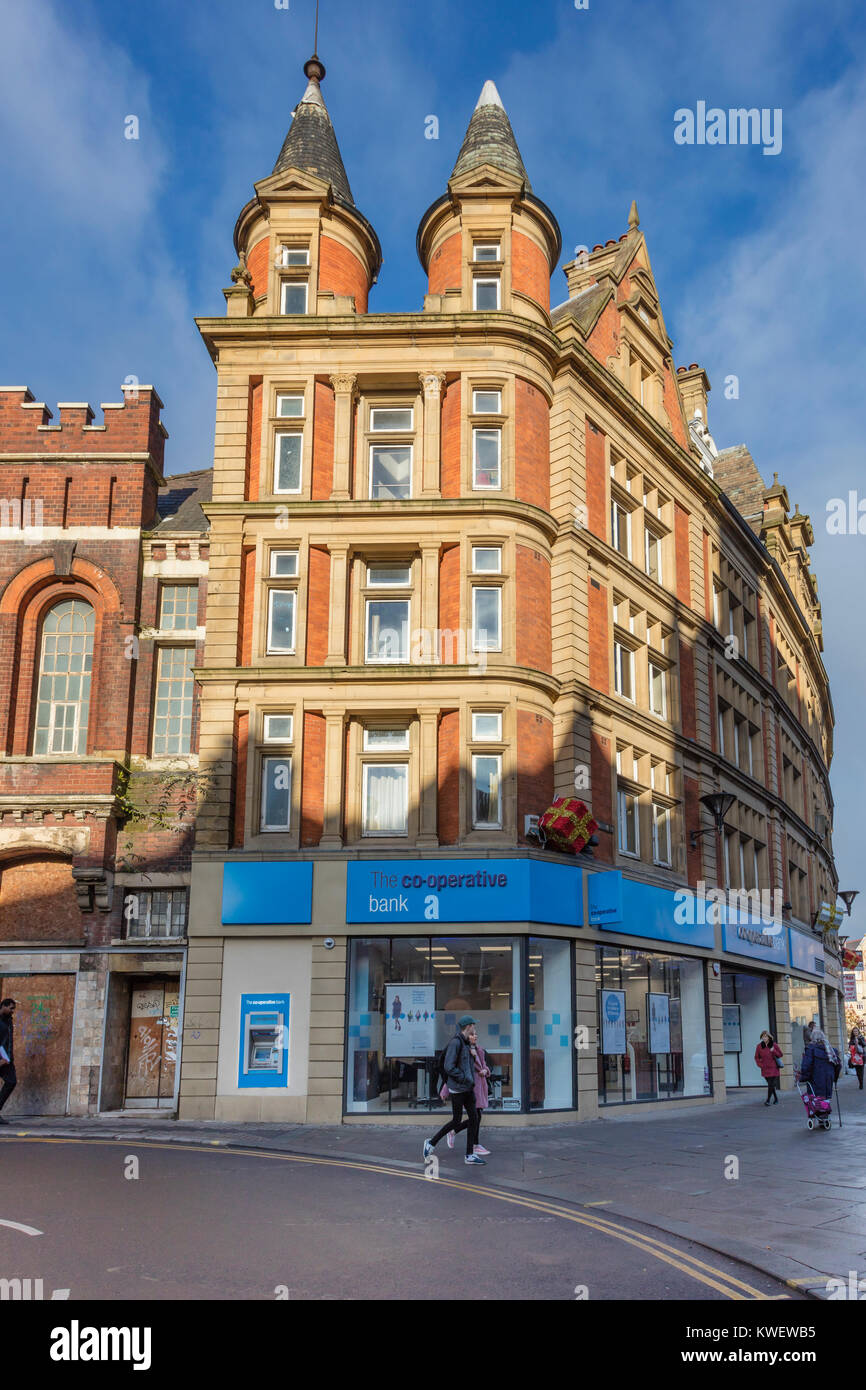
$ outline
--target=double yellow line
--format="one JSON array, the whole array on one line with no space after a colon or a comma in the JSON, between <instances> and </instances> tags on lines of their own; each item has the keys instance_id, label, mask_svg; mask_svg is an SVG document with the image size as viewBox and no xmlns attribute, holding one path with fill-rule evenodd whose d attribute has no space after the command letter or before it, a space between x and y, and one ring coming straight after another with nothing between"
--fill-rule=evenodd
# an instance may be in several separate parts
<instances>
[{"instance_id":1,"label":"double yellow line","mask_svg":"<svg viewBox=\"0 0 866 1390\"><path fill-rule=\"evenodd\" d=\"M464 1191L570 1221L627 1244L673 1267L731 1300L770 1300L776 1298L686 1252L653 1237L636 1232L610 1219L577 1211L551 1199L507 1193L499 1189L482 1187L448 1178L427 1179L426 1175L375 1163L225 1146L219 1140L206 1144L161 1143L154 1141L124 1141L95 1138L50 1138L23 1133L3 1139L2 1143L27 1142L66 1144L115 1144L119 1146L174 1151L179 1150L212 1153L349 1169L435 1184Z\"/></svg>"}]
</instances>

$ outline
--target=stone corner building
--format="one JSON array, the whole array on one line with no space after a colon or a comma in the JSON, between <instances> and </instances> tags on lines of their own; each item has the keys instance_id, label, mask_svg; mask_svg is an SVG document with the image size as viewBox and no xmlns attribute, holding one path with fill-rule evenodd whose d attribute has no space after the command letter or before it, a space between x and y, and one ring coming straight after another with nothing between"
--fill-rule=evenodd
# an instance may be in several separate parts
<instances>
[{"instance_id":1,"label":"stone corner building","mask_svg":"<svg viewBox=\"0 0 866 1390\"><path fill-rule=\"evenodd\" d=\"M562 247L556 217L534 191L495 85L485 84L447 187L421 218L416 247L429 283L421 312L369 314L367 298L380 270L379 239L354 200L321 90L324 67L315 56L278 161L239 216L226 316L198 321L219 377L210 540L212 589L203 669L201 759L214 788L196 826L180 1116L335 1121L429 1118L431 1061L464 1010L474 1013L494 1070L492 1115L593 1116L612 1103L724 1101L727 1087L761 1083L752 1052L765 1026L798 1056L801 1024L816 1015L837 1038L842 1022L837 944L812 924L837 889L830 837L833 712L822 657L820 606L808 555L812 528L778 483L766 488L745 446L718 452L707 425L708 378L698 364L675 368L646 242L633 204L626 231L566 265L567 298L551 310L549 289ZM599 822L596 846L575 859L542 849L532 828L553 797L579 795ZM721 921L707 914L706 891L719 885L742 893ZM701 799L719 791L732 799L720 832ZM758 893L779 909L768 924Z\"/></svg>"},{"instance_id":2,"label":"stone corner building","mask_svg":"<svg viewBox=\"0 0 866 1390\"><path fill-rule=\"evenodd\" d=\"M184 782L195 776L197 728L192 669L203 646L208 527L198 502L210 495L210 471L165 480L162 402L151 386L141 386L102 406L102 425L86 403L60 404L59 419L24 386L0 389L0 934L0 994L16 997L16 1059L20 1081L7 1113L80 1114L135 1108L177 1108L176 1050L184 968L193 822L181 804Z\"/></svg>"}]
</instances>

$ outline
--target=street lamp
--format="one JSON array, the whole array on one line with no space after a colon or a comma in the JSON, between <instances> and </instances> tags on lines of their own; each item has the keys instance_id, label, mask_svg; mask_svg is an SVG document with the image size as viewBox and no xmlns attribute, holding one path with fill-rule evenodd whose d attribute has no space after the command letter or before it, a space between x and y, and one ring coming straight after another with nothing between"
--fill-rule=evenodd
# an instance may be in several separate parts
<instances>
[{"instance_id":1,"label":"street lamp","mask_svg":"<svg viewBox=\"0 0 866 1390\"><path fill-rule=\"evenodd\" d=\"M701 797L700 801L710 812L714 823L713 828L720 836L723 832L726 816L736 801L736 797L731 793L714 792ZM697 846L697 840L703 835L711 832L711 827L691 831L690 846L694 850Z\"/></svg>"},{"instance_id":2,"label":"street lamp","mask_svg":"<svg viewBox=\"0 0 866 1390\"><path fill-rule=\"evenodd\" d=\"M846 905L848 915L850 917L854 898L859 895L859 890L838 891L837 896L841 898Z\"/></svg>"}]
</instances>

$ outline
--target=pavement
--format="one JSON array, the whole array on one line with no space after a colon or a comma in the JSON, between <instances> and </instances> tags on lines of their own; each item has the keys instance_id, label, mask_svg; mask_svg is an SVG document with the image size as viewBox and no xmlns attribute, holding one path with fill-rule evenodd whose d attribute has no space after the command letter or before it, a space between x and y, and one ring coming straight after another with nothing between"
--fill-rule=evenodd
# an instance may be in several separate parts
<instances>
[{"instance_id":1,"label":"pavement","mask_svg":"<svg viewBox=\"0 0 866 1390\"><path fill-rule=\"evenodd\" d=\"M482 1129L482 1140L492 1152L484 1168L466 1169L460 1143L450 1152L443 1141L437 1149L442 1175L502 1189L550 1197L592 1208L600 1216L626 1218L693 1241L782 1281L808 1295L827 1299L829 1278L866 1278L866 1098L853 1077L840 1077L841 1128L835 1111L832 1131L807 1131L804 1107L796 1091L781 1094L779 1105L764 1107L762 1087L731 1092L725 1105L674 1110L660 1104L650 1118L622 1109L591 1122ZM416 1125L318 1125L178 1121L150 1112L127 1117L49 1118L10 1115L0 1138L21 1135L102 1138L213 1145L347 1158L422 1169L421 1145L425 1132ZM430 1132L442 1121L432 1117Z\"/></svg>"}]
</instances>

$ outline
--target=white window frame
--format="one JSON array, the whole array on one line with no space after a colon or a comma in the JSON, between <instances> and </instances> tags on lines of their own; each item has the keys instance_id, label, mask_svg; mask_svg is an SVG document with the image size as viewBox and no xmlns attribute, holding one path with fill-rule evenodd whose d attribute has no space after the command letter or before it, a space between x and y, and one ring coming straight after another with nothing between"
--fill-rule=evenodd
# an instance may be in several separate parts
<instances>
[{"instance_id":1,"label":"white window frame","mask_svg":"<svg viewBox=\"0 0 866 1390\"><path fill-rule=\"evenodd\" d=\"M302 492L303 484L303 434L301 430L295 429L278 429L275 433L274 460L273 465L273 490L275 494L286 495L298 495ZM280 442L282 438L287 436L297 438L300 442L300 452L298 476L298 486L294 488L280 487Z\"/></svg>"},{"instance_id":2,"label":"white window frame","mask_svg":"<svg viewBox=\"0 0 866 1390\"><path fill-rule=\"evenodd\" d=\"M481 711L472 711L471 737L473 742L488 743L502 743L502 711ZM479 727L477 720L496 720L496 732L492 734L483 734L478 731Z\"/></svg>"},{"instance_id":3,"label":"white window frame","mask_svg":"<svg viewBox=\"0 0 866 1390\"><path fill-rule=\"evenodd\" d=\"M282 279L280 286L280 316L298 317L309 312L309 282L304 279ZM285 306L288 289L302 288L304 293L304 309L295 311L288 311Z\"/></svg>"},{"instance_id":4,"label":"white window frame","mask_svg":"<svg viewBox=\"0 0 866 1390\"><path fill-rule=\"evenodd\" d=\"M634 652L629 646L614 640L614 685L615 693L631 703L635 703L635 685ZM630 694L625 693L623 686L623 662L620 654L625 654L628 659Z\"/></svg>"},{"instance_id":5,"label":"white window frame","mask_svg":"<svg viewBox=\"0 0 866 1390\"><path fill-rule=\"evenodd\" d=\"M415 428L414 421L414 407L403 405L387 405L383 406L370 406L370 423L369 432L377 434L405 434L414 433ZM397 426L393 427L379 426L375 423L376 416L381 414L390 413L399 411L409 414L409 424L405 426Z\"/></svg>"},{"instance_id":6,"label":"white window frame","mask_svg":"<svg viewBox=\"0 0 866 1390\"><path fill-rule=\"evenodd\" d=\"M260 824L260 831L265 832L287 833L291 831L292 821L293 769L293 758L291 754L285 755L267 755L262 758L262 774ZM287 822L278 824L267 823L266 813L268 782L267 766L271 763L280 763L288 765L288 773Z\"/></svg>"},{"instance_id":7,"label":"white window frame","mask_svg":"<svg viewBox=\"0 0 866 1390\"><path fill-rule=\"evenodd\" d=\"M724 888L729 889L731 885L730 843L734 833L732 830L731 832L723 832L723 850L725 877Z\"/></svg>"},{"instance_id":8,"label":"white window frame","mask_svg":"<svg viewBox=\"0 0 866 1390\"><path fill-rule=\"evenodd\" d=\"M303 420L305 416L305 397L303 392L286 392L277 392L275 405L276 417L280 419L291 420ZM300 410L295 413L291 412L284 412L281 408L282 401L295 401L300 402Z\"/></svg>"},{"instance_id":9,"label":"white window frame","mask_svg":"<svg viewBox=\"0 0 866 1390\"><path fill-rule=\"evenodd\" d=\"M722 630L722 602L723 586L714 579L713 580L712 586L713 592L713 617L714 625L720 633Z\"/></svg>"},{"instance_id":10,"label":"white window frame","mask_svg":"<svg viewBox=\"0 0 866 1390\"><path fill-rule=\"evenodd\" d=\"M412 565L401 566L385 564L372 565L367 563L367 587L379 589L407 588L411 587L412 579ZM408 576L404 579L385 581L375 580L371 577L375 571L390 571L404 572Z\"/></svg>"},{"instance_id":11,"label":"white window frame","mask_svg":"<svg viewBox=\"0 0 866 1390\"><path fill-rule=\"evenodd\" d=\"M296 589L283 589L275 586L270 588L268 592L267 625L267 655L296 655L297 631L297 617L298 597ZM292 613L291 642L289 647L274 647L272 639L274 597L278 595L290 595L292 600Z\"/></svg>"},{"instance_id":12,"label":"white window frame","mask_svg":"<svg viewBox=\"0 0 866 1390\"><path fill-rule=\"evenodd\" d=\"M626 559L631 560L631 512L615 498L611 498L611 546ZM625 522L625 533L626 549L622 550L617 542L619 531L617 523L617 514L621 514Z\"/></svg>"},{"instance_id":13,"label":"white window frame","mask_svg":"<svg viewBox=\"0 0 866 1390\"><path fill-rule=\"evenodd\" d=\"M299 573L299 550L287 548L285 549L274 549L270 551L269 564L269 577L283 579L297 578ZM294 568L289 572L279 572L277 568L277 558L288 556L294 557Z\"/></svg>"},{"instance_id":14,"label":"white window frame","mask_svg":"<svg viewBox=\"0 0 866 1390\"><path fill-rule=\"evenodd\" d=\"M284 268L297 267L308 267L310 263L310 255L309 246L300 246L282 245L281 250L280 266ZM299 256L304 259L290 259Z\"/></svg>"},{"instance_id":15,"label":"white window frame","mask_svg":"<svg viewBox=\"0 0 866 1390\"><path fill-rule=\"evenodd\" d=\"M665 719L667 715L667 669L650 660L648 668L649 702L651 712L658 717ZM653 695L654 677L656 673L661 677L661 710L655 707Z\"/></svg>"},{"instance_id":16,"label":"white window frame","mask_svg":"<svg viewBox=\"0 0 866 1390\"><path fill-rule=\"evenodd\" d=\"M370 726L363 729L363 751L381 753L408 752L410 747L409 738L409 729L400 727L384 727ZM401 741L384 744L376 744L375 739L370 737L378 733L401 734Z\"/></svg>"},{"instance_id":17,"label":"white window frame","mask_svg":"<svg viewBox=\"0 0 866 1390\"><path fill-rule=\"evenodd\" d=\"M502 829L502 754L481 753L472 755L471 775L472 821L473 829ZM498 818L494 821L483 821L476 819L477 771L477 763L480 758L491 760L497 764L498 774L497 788Z\"/></svg>"},{"instance_id":18,"label":"white window frame","mask_svg":"<svg viewBox=\"0 0 866 1390\"><path fill-rule=\"evenodd\" d=\"M502 591L501 586L495 586L473 585L471 606L472 620L472 652L502 652ZM484 645L479 645L480 633L477 622L477 595L481 592L489 592L497 594L497 615L498 631L496 643L491 642L486 628Z\"/></svg>"},{"instance_id":19,"label":"white window frame","mask_svg":"<svg viewBox=\"0 0 866 1390\"><path fill-rule=\"evenodd\" d=\"M293 713L278 713L270 712L263 715L263 743L270 743L287 744L293 742ZM270 733L270 722L277 719L288 720L288 733L284 737Z\"/></svg>"},{"instance_id":20,"label":"white window frame","mask_svg":"<svg viewBox=\"0 0 866 1390\"><path fill-rule=\"evenodd\" d=\"M624 788L618 788L617 794L618 828L618 843L619 853L631 858L640 858L640 825L639 800L637 794ZM627 804L629 800L634 803L634 821L635 846L633 850L626 847Z\"/></svg>"},{"instance_id":21,"label":"white window frame","mask_svg":"<svg viewBox=\"0 0 866 1390\"><path fill-rule=\"evenodd\" d=\"M414 465L414 444L410 442L401 442L395 445L389 445L379 441L373 439L369 445L368 496L370 500L383 501L399 501L411 499L413 494L412 490ZM375 495L373 491L373 465L374 451L391 448L400 448L409 450L408 469L408 491L405 498L394 498Z\"/></svg>"},{"instance_id":22,"label":"white window frame","mask_svg":"<svg viewBox=\"0 0 866 1390\"><path fill-rule=\"evenodd\" d=\"M409 597L389 599L366 599L364 642L365 664L381 665L400 664L408 664L410 660L411 636L409 629L411 618L411 601ZM370 642L371 604L382 602L389 602L405 604L406 614L407 647L405 655L396 657L392 655L382 656L370 655Z\"/></svg>"},{"instance_id":23,"label":"white window frame","mask_svg":"<svg viewBox=\"0 0 866 1390\"><path fill-rule=\"evenodd\" d=\"M472 484L473 490L496 491L502 491L502 428L481 426L472 428L472 461L473 479ZM479 466L478 459L478 440L481 435L489 435L496 436L497 446L496 483L483 483L478 481Z\"/></svg>"},{"instance_id":24,"label":"white window frame","mask_svg":"<svg viewBox=\"0 0 866 1390\"><path fill-rule=\"evenodd\" d=\"M661 584L663 580L662 545L662 537L649 526L645 526L645 570L648 577L653 578L655 582ZM652 575L650 560L650 541L655 542L656 552L656 576Z\"/></svg>"},{"instance_id":25,"label":"white window frame","mask_svg":"<svg viewBox=\"0 0 866 1390\"><path fill-rule=\"evenodd\" d=\"M408 836L409 765L406 761L394 763L374 762L363 762L362 767L362 836L366 838L387 838L404 837ZM404 801L404 828L400 830L389 829L385 830L372 830L368 828L368 795L370 769L392 768L401 770L405 796Z\"/></svg>"},{"instance_id":26,"label":"white window frame","mask_svg":"<svg viewBox=\"0 0 866 1390\"><path fill-rule=\"evenodd\" d=\"M472 546L472 574L502 574L502 550L501 546ZM482 553L496 555L496 568L479 568L477 558Z\"/></svg>"},{"instance_id":27,"label":"white window frame","mask_svg":"<svg viewBox=\"0 0 866 1390\"><path fill-rule=\"evenodd\" d=\"M726 757L724 723L725 712L720 705L717 712L718 718L718 729L719 751L720 755Z\"/></svg>"},{"instance_id":28,"label":"white window frame","mask_svg":"<svg viewBox=\"0 0 866 1390\"><path fill-rule=\"evenodd\" d=\"M502 392L501 388L486 388L482 387L473 389L473 414L478 415L502 415ZM478 398L485 395L497 397L497 403L495 409L491 410L482 408L478 403Z\"/></svg>"},{"instance_id":29,"label":"white window frame","mask_svg":"<svg viewBox=\"0 0 866 1390\"><path fill-rule=\"evenodd\" d=\"M69 700L51 700L48 729L48 750L50 755L67 753L71 756L79 756L76 751L79 743L81 702ZM62 745L64 735L68 734L68 729L58 725L56 717L58 710L72 708L74 712L74 717L71 748L55 747L55 737L60 733Z\"/></svg>"},{"instance_id":30,"label":"white window frame","mask_svg":"<svg viewBox=\"0 0 866 1390\"><path fill-rule=\"evenodd\" d=\"M162 585L160 589L159 618L159 631L163 631L181 634L195 632L197 625L197 619L198 583L169 582ZM195 598L192 605L193 613L191 625L186 627L173 626L168 628L164 627L165 613L165 599L167 592L181 588L190 591L195 591Z\"/></svg>"},{"instance_id":31,"label":"white window frame","mask_svg":"<svg viewBox=\"0 0 866 1390\"><path fill-rule=\"evenodd\" d=\"M473 264L495 263L500 261L501 257L501 242L485 241L473 242ZM484 250L494 250L495 256L479 256L479 252Z\"/></svg>"},{"instance_id":32,"label":"white window frame","mask_svg":"<svg viewBox=\"0 0 866 1390\"><path fill-rule=\"evenodd\" d=\"M495 311L499 311L501 307L501 276L497 275L490 276L475 276L473 280L473 310L480 312L494 312L494 310L488 309L479 309L478 302L478 290L480 286L495 285L496 289L496 306Z\"/></svg>"},{"instance_id":33,"label":"white window frame","mask_svg":"<svg viewBox=\"0 0 866 1390\"><path fill-rule=\"evenodd\" d=\"M653 862L663 867L671 867L672 862L671 809L653 800L652 807ZM659 820L660 816L665 827L666 857L660 855L659 840Z\"/></svg>"}]
</instances>

